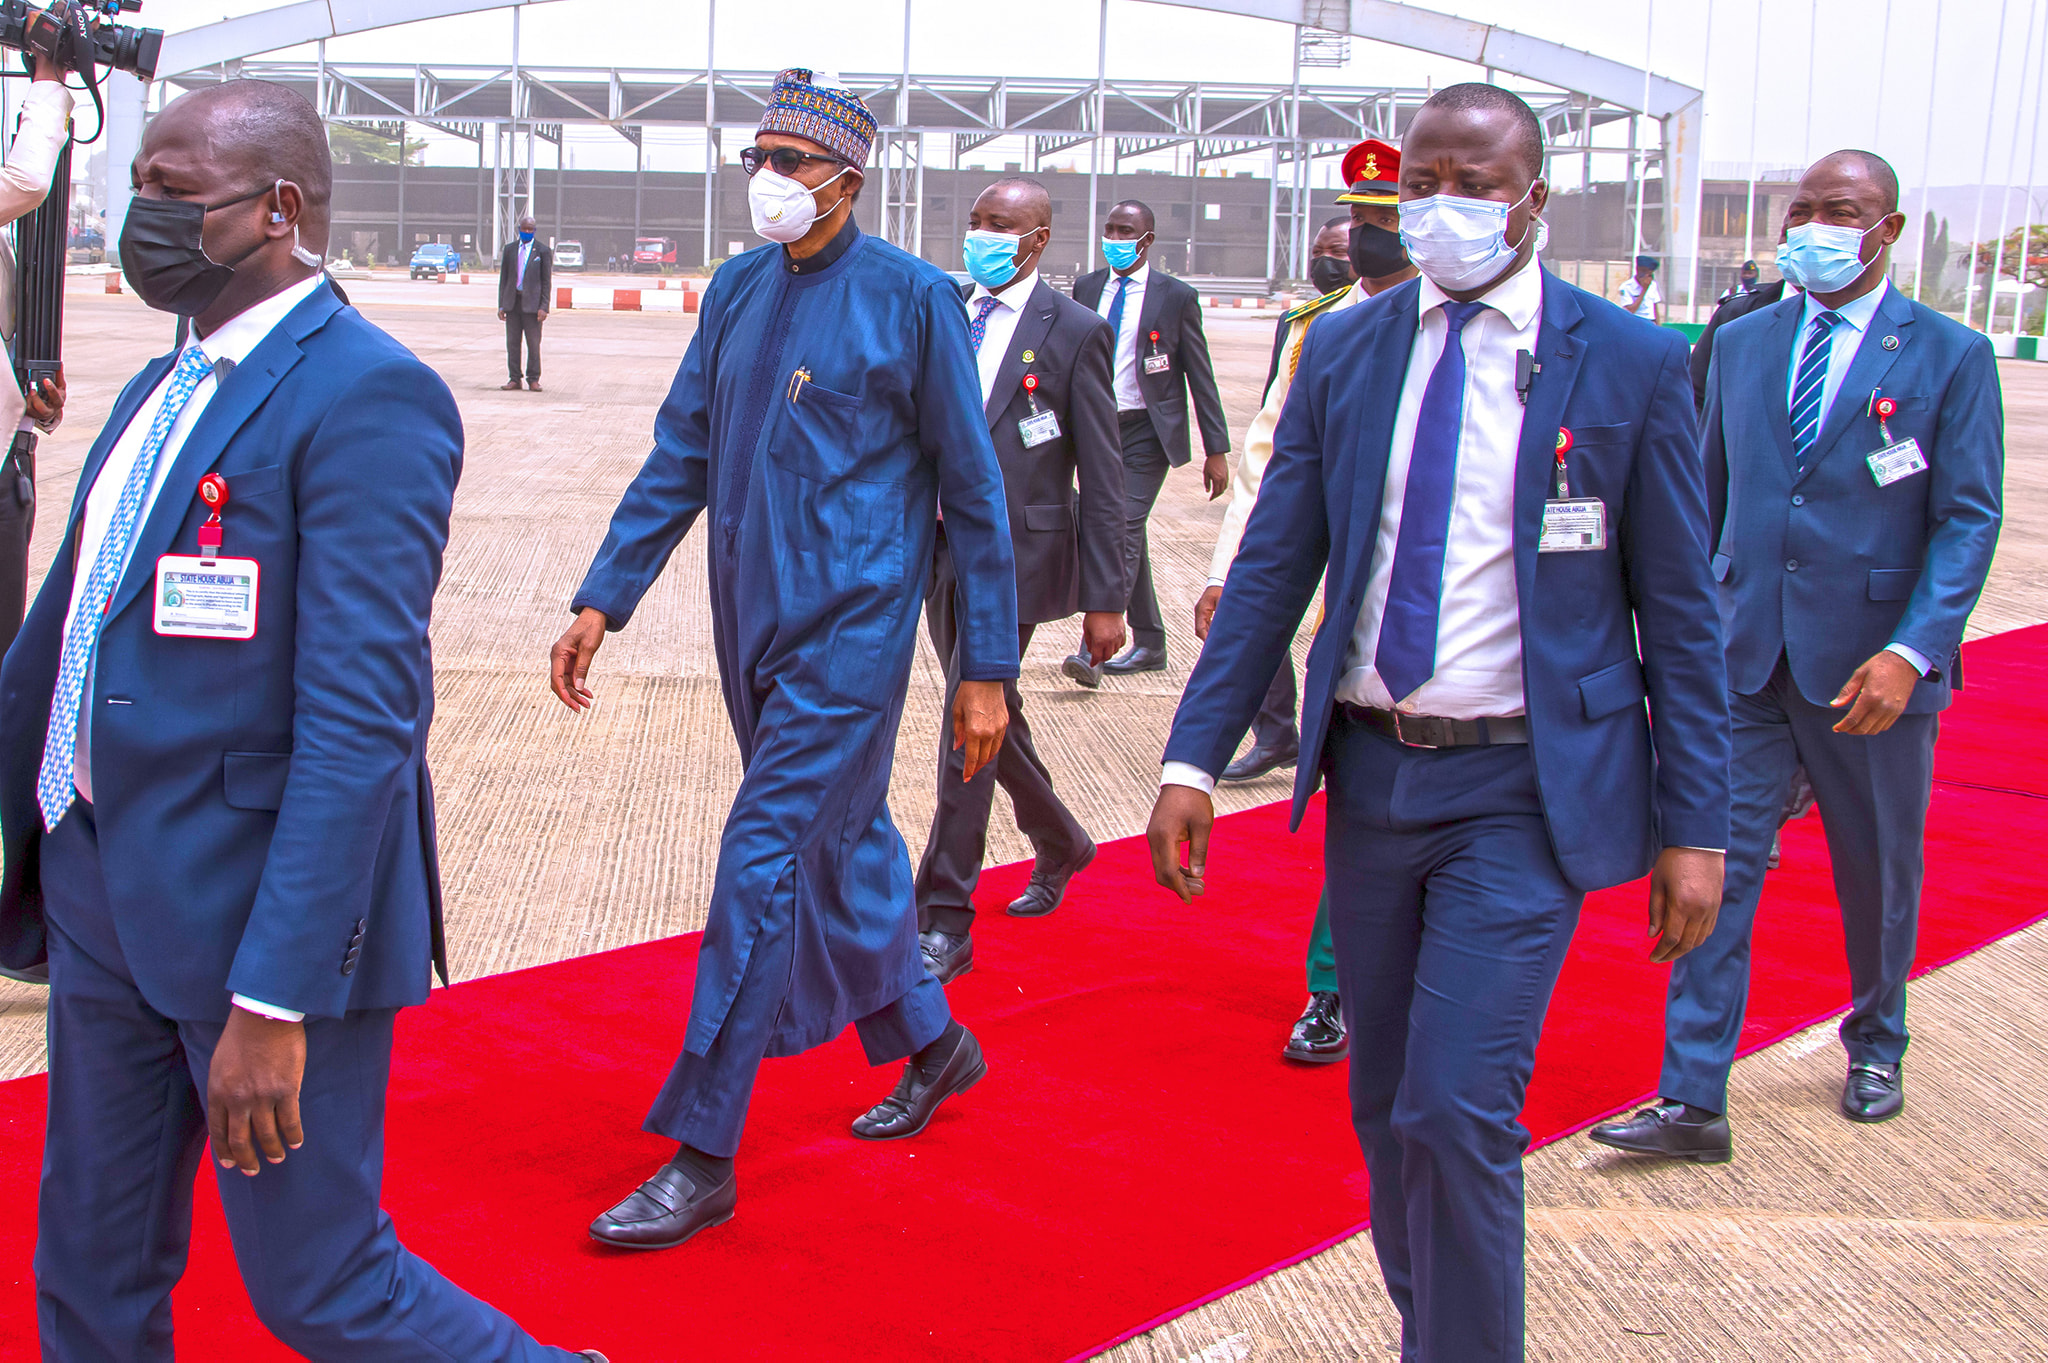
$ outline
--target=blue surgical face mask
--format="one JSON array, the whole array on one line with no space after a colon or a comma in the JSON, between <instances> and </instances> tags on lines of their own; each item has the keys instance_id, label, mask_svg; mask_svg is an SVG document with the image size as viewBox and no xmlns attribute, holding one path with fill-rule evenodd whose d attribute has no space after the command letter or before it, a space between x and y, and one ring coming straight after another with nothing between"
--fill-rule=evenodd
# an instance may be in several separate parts
<instances>
[{"instance_id":1,"label":"blue surgical face mask","mask_svg":"<svg viewBox=\"0 0 2048 1363\"><path fill-rule=\"evenodd\" d=\"M1848 287L1869 267L1860 254L1864 238L1882 224L1881 220L1868 229L1859 230L1852 227L1810 222L1791 228L1777 250L1777 268L1788 281L1809 291L1831 293Z\"/></svg>"},{"instance_id":2,"label":"blue surgical face mask","mask_svg":"<svg viewBox=\"0 0 2048 1363\"><path fill-rule=\"evenodd\" d=\"M1111 268L1120 272L1132 269L1137 263L1139 255L1138 241L1103 238L1100 243L1105 261Z\"/></svg>"},{"instance_id":3,"label":"blue surgical face mask","mask_svg":"<svg viewBox=\"0 0 2048 1363\"><path fill-rule=\"evenodd\" d=\"M968 231L963 240L964 269L975 282L991 290L1001 288L1011 282L1019 272L1019 258L1025 251L1024 242L1041 229L1033 229L1032 233L1014 235L988 231Z\"/></svg>"},{"instance_id":4,"label":"blue surgical face mask","mask_svg":"<svg viewBox=\"0 0 2048 1363\"><path fill-rule=\"evenodd\" d=\"M533 241L535 233L527 231L520 231L519 238L522 243L529 243Z\"/></svg>"},{"instance_id":5,"label":"blue surgical face mask","mask_svg":"<svg viewBox=\"0 0 2048 1363\"><path fill-rule=\"evenodd\" d=\"M1514 204L1442 194L1402 202L1399 206L1401 238L1411 262L1436 285L1447 292L1462 292L1490 285L1509 268L1520 246L1505 241L1510 212L1533 193L1533 185ZM1533 230L1540 230L1540 218Z\"/></svg>"}]
</instances>

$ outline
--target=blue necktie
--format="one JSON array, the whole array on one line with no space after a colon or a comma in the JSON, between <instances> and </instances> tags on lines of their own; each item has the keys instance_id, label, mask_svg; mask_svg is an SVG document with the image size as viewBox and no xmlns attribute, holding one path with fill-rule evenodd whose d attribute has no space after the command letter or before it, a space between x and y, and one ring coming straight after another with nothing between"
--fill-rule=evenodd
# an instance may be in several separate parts
<instances>
[{"instance_id":1,"label":"blue necktie","mask_svg":"<svg viewBox=\"0 0 2048 1363\"><path fill-rule=\"evenodd\" d=\"M973 350L977 356L985 340L988 319L994 309L1000 301L993 294L979 300L977 313L970 322L970 338Z\"/></svg>"},{"instance_id":2,"label":"blue necktie","mask_svg":"<svg viewBox=\"0 0 2048 1363\"><path fill-rule=\"evenodd\" d=\"M1130 281L1128 276L1119 276L1117 284L1116 292L1106 319L1113 333L1113 350L1120 345L1122 322L1127 289Z\"/></svg>"},{"instance_id":3,"label":"blue necktie","mask_svg":"<svg viewBox=\"0 0 2048 1363\"><path fill-rule=\"evenodd\" d=\"M1812 323L1796 375L1790 411L1795 459L1801 469L1820 432L1823 417L1822 400L1829 365L1833 330L1843 319L1836 311L1819 312Z\"/></svg>"},{"instance_id":4,"label":"blue necktie","mask_svg":"<svg viewBox=\"0 0 2048 1363\"><path fill-rule=\"evenodd\" d=\"M182 353L161 404L125 483L64 640L37 788L38 801L47 830L54 830L75 799L74 771L79 715L85 686L110 599L128 562L135 530L165 441L199 383L213 371L210 360L196 344Z\"/></svg>"},{"instance_id":5,"label":"blue necktie","mask_svg":"<svg viewBox=\"0 0 2048 1363\"><path fill-rule=\"evenodd\" d=\"M1454 497L1467 369L1461 331L1484 307L1484 303L1448 301L1441 306L1448 326L1443 350L1426 383L1416 425L1403 496L1401 518L1384 611L1375 652L1375 667L1396 704L1422 686L1434 673L1447 540Z\"/></svg>"}]
</instances>

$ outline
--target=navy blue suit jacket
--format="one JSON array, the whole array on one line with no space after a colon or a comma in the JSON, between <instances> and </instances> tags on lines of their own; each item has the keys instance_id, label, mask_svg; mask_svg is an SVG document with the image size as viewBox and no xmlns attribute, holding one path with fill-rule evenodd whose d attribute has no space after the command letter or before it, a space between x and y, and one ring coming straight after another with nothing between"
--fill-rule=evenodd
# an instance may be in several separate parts
<instances>
[{"instance_id":1,"label":"navy blue suit jacket","mask_svg":"<svg viewBox=\"0 0 2048 1363\"><path fill-rule=\"evenodd\" d=\"M1939 675L1916 685L1908 712L1943 710L1961 679L1959 646L1993 558L2002 517L2003 399L1988 339L1888 288L1802 471L1793 457L1788 401L1792 348L1798 340L1806 297L1798 294L1725 325L1718 337L1707 386L1703 433L1730 686L1741 695L1762 691L1782 655L1803 698L1826 705L1863 663L1895 641L1929 658ZM1916 438L1930 469L1879 488L1865 457L1887 443L1869 405L1879 390L1899 404L1888 424L1893 439Z\"/></svg>"},{"instance_id":2,"label":"navy blue suit jacket","mask_svg":"<svg viewBox=\"0 0 2048 1363\"><path fill-rule=\"evenodd\" d=\"M224 1020L233 992L321 1017L423 1001L430 962L441 963L440 892L425 748L433 696L427 628L464 446L458 411L444 383L408 351L323 287L294 309L223 382L170 468L108 609L92 691L94 806L102 864L124 954L145 999L177 1020ZM64 542L0 671L0 822L6 860L0 886L0 960L21 969L45 958L36 789L71 594L82 504L116 439L176 359L171 354L152 362L124 388L80 475ZM204 512L196 485L211 470L229 480L223 553L260 563L259 628L251 641L160 637L153 631L153 573L160 554L194 552Z\"/></svg>"},{"instance_id":3,"label":"navy blue suit jacket","mask_svg":"<svg viewBox=\"0 0 2048 1363\"><path fill-rule=\"evenodd\" d=\"M1685 346L1679 337L1546 274L1534 379L1525 413L1514 487L1514 553L1527 711L1541 796L1559 864L1571 884L1587 890L1631 880L1647 871L1659 844L1725 848L1729 821L1729 730L1721 642L1708 559L1707 515ZM1216 774L1235 751L1328 564L1327 613L1307 659L1295 820L1320 779L1324 741L1345 659L1370 575L1396 413L1418 322L1418 284L1411 282L1322 320L1311 329L1275 436L1272 457L1207 641L1179 707L1165 756ZM1611 546L1603 552L1537 554L1544 502L1554 489L1555 443L1561 427L1574 435L1570 461L1573 495L1602 497L1608 508Z\"/></svg>"}]
</instances>

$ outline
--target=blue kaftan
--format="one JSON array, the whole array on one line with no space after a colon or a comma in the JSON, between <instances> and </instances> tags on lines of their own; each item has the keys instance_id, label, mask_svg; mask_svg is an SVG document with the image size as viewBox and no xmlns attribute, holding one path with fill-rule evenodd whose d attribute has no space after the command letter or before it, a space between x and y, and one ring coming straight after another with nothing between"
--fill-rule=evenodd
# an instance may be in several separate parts
<instances>
[{"instance_id":1,"label":"blue kaftan","mask_svg":"<svg viewBox=\"0 0 2048 1363\"><path fill-rule=\"evenodd\" d=\"M885 801L940 508L960 584L962 677L994 681L1018 676L1016 598L1006 505L957 288L944 273L849 224L816 260L793 265L780 246L760 247L723 265L705 293L698 328L655 423L655 447L623 498L574 604L600 610L620 629L701 510L709 510L707 544L716 654L726 703L746 770L723 833L685 1050L702 1057L722 1032L762 932L790 933L788 989L748 987L744 1007L776 1009L767 1054L796 1054L905 996L923 978L907 853Z\"/></svg>"}]
</instances>

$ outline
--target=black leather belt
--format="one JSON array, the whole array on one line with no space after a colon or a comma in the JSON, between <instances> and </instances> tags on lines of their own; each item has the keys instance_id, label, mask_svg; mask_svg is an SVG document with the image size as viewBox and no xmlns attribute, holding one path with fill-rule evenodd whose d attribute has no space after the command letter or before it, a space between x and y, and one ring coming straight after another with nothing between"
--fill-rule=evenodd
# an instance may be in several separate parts
<instances>
[{"instance_id":1,"label":"black leather belt","mask_svg":"<svg viewBox=\"0 0 2048 1363\"><path fill-rule=\"evenodd\" d=\"M1409 714L1341 702L1340 709L1352 721L1394 739L1405 746L1421 748L1442 748L1529 743L1529 725L1525 716L1465 720Z\"/></svg>"}]
</instances>

